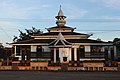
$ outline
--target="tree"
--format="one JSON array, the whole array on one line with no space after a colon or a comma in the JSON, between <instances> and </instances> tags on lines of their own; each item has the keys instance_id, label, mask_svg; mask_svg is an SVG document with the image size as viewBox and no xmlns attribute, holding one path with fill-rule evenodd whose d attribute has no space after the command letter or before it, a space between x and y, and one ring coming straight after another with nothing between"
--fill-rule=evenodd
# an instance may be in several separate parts
<instances>
[{"instance_id":1,"label":"tree","mask_svg":"<svg viewBox=\"0 0 120 80\"><path fill-rule=\"evenodd\" d=\"M0 62L1 60L2 58L3 60L4 51L4 47L0 42Z\"/></svg>"},{"instance_id":2,"label":"tree","mask_svg":"<svg viewBox=\"0 0 120 80\"><path fill-rule=\"evenodd\" d=\"M19 37L15 36L14 35L13 41L15 42L19 41L23 41L31 39L31 37L32 35L41 34L44 32L39 29L34 28L36 27L32 27L32 29L25 29L26 33L24 33L20 30L17 30L20 32Z\"/></svg>"},{"instance_id":3,"label":"tree","mask_svg":"<svg viewBox=\"0 0 120 80\"><path fill-rule=\"evenodd\" d=\"M97 41L103 41L99 38L97 38Z\"/></svg>"},{"instance_id":4,"label":"tree","mask_svg":"<svg viewBox=\"0 0 120 80\"><path fill-rule=\"evenodd\" d=\"M114 38L113 42L115 42L120 41L120 38Z\"/></svg>"}]
</instances>

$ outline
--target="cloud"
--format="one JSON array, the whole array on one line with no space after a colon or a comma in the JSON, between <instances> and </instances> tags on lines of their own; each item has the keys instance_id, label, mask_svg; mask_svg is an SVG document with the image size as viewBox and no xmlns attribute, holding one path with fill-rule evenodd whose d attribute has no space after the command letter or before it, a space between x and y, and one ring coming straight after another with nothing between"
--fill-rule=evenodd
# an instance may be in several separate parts
<instances>
[{"instance_id":1,"label":"cloud","mask_svg":"<svg viewBox=\"0 0 120 80\"><path fill-rule=\"evenodd\" d=\"M52 6L50 5L45 4L40 6L43 8L50 8Z\"/></svg>"},{"instance_id":2,"label":"cloud","mask_svg":"<svg viewBox=\"0 0 120 80\"><path fill-rule=\"evenodd\" d=\"M74 5L69 5L69 4L64 8L66 9L65 12L69 13L66 15L70 17L68 18L80 18L87 14L89 11L85 9L80 8Z\"/></svg>"},{"instance_id":3,"label":"cloud","mask_svg":"<svg viewBox=\"0 0 120 80\"><path fill-rule=\"evenodd\" d=\"M4 21L0 21L0 43L3 43L4 46L6 43L7 42L12 42L13 36L17 34L18 34L18 29L20 28L19 25L16 24L12 22Z\"/></svg>"},{"instance_id":4,"label":"cloud","mask_svg":"<svg viewBox=\"0 0 120 80\"><path fill-rule=\"evenodd\" d=\"M107 7L111 7L114 8L119 9L120 5L120 0L108 0L110 1L106 0L102 0L103 4L104 2Z\"/></svg>"},{"instance_id":5,"label":"cloud","mask_svg":"<svg viewBox=\"0 0 120 80\"><path fill-rule=\"evenodd\" d=\"M116 19L114 20L120 20L120 16L103 16L100 18L109 19L114 19L112 20Z\"/></svg>"},{"instance_id":6,"label":"cloud","mask_svg":"<svg viewBox=\"0 0 120 80\"><path fill-rule=\"evenodd\" d=\"M120 9L120 0L86 0L93 3L98 3L110 8L119 9Z\"/></svg>"},{"instance_id":7,"label":"cloud","mask_svg":"<svg viewBox=\"0 0 120 80\"><path fill-rule=\"evenodd\" d=\"M88 0L86 1L92 2L94 2L92 3L99 1L97 0Z\"/></svg>"},{"instance_id":8,"label":"cloud","mask_svg":"<svg viewBox=\"0 0 120 80\"><path fill-rule=\"evenodd\" d=\"M1 32L0 33L3 34L7 34L12 37L14 36L12 35L16 35L14 34L18 33L18 29L21 29L20 25L16 24L12 22L4 21L0 21L0 30Z\"/></svg>"},{"instance_id":9,"label":"cloud","mask_svg":"<svg viewBox=\"0 0 120 80\"><path fill-rule=\"evenodd\" d=\"M35 18L39 18L35 16L44 17L41 15L48 13L48 9L49 11L50 9L52 5L51 5L47 3L42 3L44 2L37 0L39 1L27 0L20 0L22 1L14 0L0 0L1 1L0 4L0 18L7 18L22 19L26 19Z\"/></svg>"},{"instance_id":10,"label":"cloud","mask_svg":"<svg viewBox=\"0 0 120 80\"><path fill-rule=\"evenodd\" d=\"M0 19L1 17L4 18L24 18L28 16L28 12L24 9L17 6L17 4L16 4L11 0L4 0L6 1L1 1L0 6Z\"/></svg>"}]
</instances>

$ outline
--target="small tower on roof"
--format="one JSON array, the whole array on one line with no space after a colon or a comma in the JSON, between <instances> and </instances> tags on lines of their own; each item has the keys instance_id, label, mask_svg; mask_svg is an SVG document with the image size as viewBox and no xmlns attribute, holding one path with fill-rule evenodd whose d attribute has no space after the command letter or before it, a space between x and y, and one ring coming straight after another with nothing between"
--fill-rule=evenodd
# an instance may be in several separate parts
<instances>
[{"instance_id":1,"label":"small tower on roof","mask_svg":"<svg viewBox=\"0 0 120 80\"><path fill-rule=\"evenodd\" d=\"M56 24L61 27L63 27L66 23L66 19L65 21L66 16L64 16L61 6L60 4L60 9L57 16L55 18L57 19Z\"/></svg>"}]
</instances>

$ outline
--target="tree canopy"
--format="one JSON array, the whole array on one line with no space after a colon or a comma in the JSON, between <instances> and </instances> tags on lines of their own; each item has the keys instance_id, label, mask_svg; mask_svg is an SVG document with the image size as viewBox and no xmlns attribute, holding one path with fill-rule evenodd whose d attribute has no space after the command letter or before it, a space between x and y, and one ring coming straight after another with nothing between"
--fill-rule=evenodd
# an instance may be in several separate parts
<instances>
[{"instance_id":1,"label":"tree canopy","mask_svg":"<svg viewBox=\"0 0 120 80\"><path fill-rule=\"evenodd\" d=\"M36 27L32 27L32 29L25 29L26 32L24 33L20 30L18 30L20 34L18 35L20 36L14 36L13 40L14 42L27 40L31 39L31 37L32 35L41 34L44 32L39 29L34 28Z\"/></svg>"}]
</instances>

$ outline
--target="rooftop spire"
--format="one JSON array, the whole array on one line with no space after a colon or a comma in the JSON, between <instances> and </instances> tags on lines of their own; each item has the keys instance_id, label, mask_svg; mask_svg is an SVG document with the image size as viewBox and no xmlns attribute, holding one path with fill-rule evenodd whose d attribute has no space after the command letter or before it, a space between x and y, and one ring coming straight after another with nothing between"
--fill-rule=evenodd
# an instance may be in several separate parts
<instances>
[{"instance_id":1,"label":"rooftop spire","mask_svg":"<svg viewBox=\"0 0 120 80\"><path fill-rule=\"evenodd\" d=\"M64 26L66 23L66 19L65 21L66 15L65 17L62 10L62 6L60 4L60 9L57 16L55 18L57 19L56 24L59 26Z\"/></svg>"},{"instance_id":2,"label":"rooftop spire","mask_svg":"<svg viewBox=\"0 0 120 80\"><path fill-rule=\"evenodd\" d=\"M60 4L60 9L58 13L58 16L64 16L62 9L62 6Z\"/></svg>"}]
</instances>

